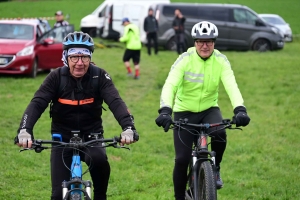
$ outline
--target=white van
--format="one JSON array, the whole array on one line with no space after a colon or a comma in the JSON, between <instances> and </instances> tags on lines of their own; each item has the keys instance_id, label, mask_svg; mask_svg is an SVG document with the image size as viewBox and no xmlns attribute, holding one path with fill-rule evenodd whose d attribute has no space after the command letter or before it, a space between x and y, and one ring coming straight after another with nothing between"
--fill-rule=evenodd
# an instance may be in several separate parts
<instances>
[{"instance_id":1,"label":"white van","mask_svg":"<svg viewBox=\"0 0 300 200\"><path fill-rule=\"evenodd\" d=\"M127 17L129 18L130 22L135 24L139 27L140 31L141 42L146 44L146 34L143 29L144 18L148 15L148 11L150 7L154 7L157 3L170 3L170 0L116 0L105 0L101 5L97 7L95 11L89 15L85 16L81 21L80 27L82 31L88 33L93 37L99 36L103 38L110 39L118 39L123 33L122 18Z\"/></svg>"}]
</instances>

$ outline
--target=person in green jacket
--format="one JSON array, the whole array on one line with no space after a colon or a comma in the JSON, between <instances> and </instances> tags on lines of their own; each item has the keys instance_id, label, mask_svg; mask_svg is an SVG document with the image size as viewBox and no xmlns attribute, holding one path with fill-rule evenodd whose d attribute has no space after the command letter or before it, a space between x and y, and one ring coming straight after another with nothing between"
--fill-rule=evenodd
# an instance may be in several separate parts
<instances>
[{"instance_id":1,"label":"person in green jacket","mask_svg":"<svg viewBox=\"0 0 300 200\"><path fill-rule=\"evenodd\" d=\"M139 62L140 64L140 54L142 46L140 39L140 32L138 27L134 24L130 23L129 19L126 17L122 19L122 24L124 27L124 32L123 36L118 41L126 43L126 48L125 52L123 56L123 61L125 66L127 70L128 76L132 76L133 75L131 69L129 60L132 59L134 66L135 70L135 74L134 79L139 79L140 75L139 68L140 70Z\"/></svg>"},{"instance_id":2,"label":"person in green jacket","mask_svg":"<svg viewBox=\"0 0 300 200\"><path fill-rule=\"evenodd\" d=\"M202 21L194 25L190 34L194 40L194 47L189 48L188 50L179 56L172 66L165 82L161 93L159 115L155 121L158 126L162 126L165 132L168 131L172 122L172 112L174 112L174 120L178 120L181 118L188 118L188 123L214 123L221 122L223 118L220 110L218 106L218 94L220 81L222 82L229 97L232 105L234 114L233 119L237 127L242 126L248 126L250 119L245 108L243 98L236 82L234 74L229 61L226 56L213 47L218 36L218 29L214 24L206 21ZM181 200L185 199L185 191L187 179L187 170L194 140L194 136L187 131L181 130L178 134L178 130L174 129L175 163L173 174L173 179L175 195L175 200ZM223 188L223 183L220 174L220 165L226 146L226 131L218 129L213 134L211 138L211 149L216 152L215 162L217 171L216 176L217 189Z\"/></svg>"}]
</instances>

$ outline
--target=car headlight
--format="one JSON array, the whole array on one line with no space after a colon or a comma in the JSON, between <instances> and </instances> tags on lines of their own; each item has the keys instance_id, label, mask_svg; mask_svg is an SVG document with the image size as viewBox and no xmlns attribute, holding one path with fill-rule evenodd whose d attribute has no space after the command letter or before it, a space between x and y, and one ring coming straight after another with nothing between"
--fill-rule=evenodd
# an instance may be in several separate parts
<instances>
[{"instance_id":1,"label":"car headlight","mask_svg":"<svg viewBox=\"0 0 300 200\"><path fill-rule=\"evenodd\" d=\"M15 55L19 56L27 56L33 54L34 46L32 45L27 47L26 47L20 51Z\"/></svg>"}]
</instances>

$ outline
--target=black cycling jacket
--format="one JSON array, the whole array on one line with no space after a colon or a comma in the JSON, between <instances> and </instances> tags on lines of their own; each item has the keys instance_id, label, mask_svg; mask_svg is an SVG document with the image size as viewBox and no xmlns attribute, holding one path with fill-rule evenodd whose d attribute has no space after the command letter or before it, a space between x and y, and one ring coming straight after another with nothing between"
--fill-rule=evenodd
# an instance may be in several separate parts
<instances>
[{"instance_id":1,"label":"black cycling jacket","mask_svg":"<svg viewBox=\"0 0 300 200\"><path fill-rule=\"evenodd\" d=\"M104 101L112 112L122 128L123 129L128 126L130 126L134 128L133 119L123 100L122 100L109 75L106 71L100 68L100 72L99 76L93 78L98 78L99 93L94 94L90 77L91 75L91 67L97 67L91 65L90 66L87 72L82 78L78 79L73 78L68 71L68 80L62 92L59 92L60 68L56 69L47 76L42 84L35 94L25 111L21 121L19 130L25 128L29 131L32 131L35 124L41 115L48 106L52 99L53 102L52 111L52 120L51 131L61 133L66 136L71 135L71 130L79 130L84 134L88 134L92 132L98 132L103 130L101 117L102 113L102 105Z\"/></svg>"}]
</instances>

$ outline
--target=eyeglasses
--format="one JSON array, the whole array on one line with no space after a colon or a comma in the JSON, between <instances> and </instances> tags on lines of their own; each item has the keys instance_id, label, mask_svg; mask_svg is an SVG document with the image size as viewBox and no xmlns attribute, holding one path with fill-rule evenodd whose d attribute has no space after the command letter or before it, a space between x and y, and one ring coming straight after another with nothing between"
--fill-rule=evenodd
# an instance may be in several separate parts
<instances>
[{"instance_id":1,"label":"eyeglasses","mask_svg":"<svg viewBox=\"0 0 300 200\"><path fill-rule=\"evenodd\" d=\"M212 46L214 42L213 40L205 41L199 40L195 40L196 44L202 46L205 44L208 46Z\"/></svg>"},{"instance_id":2,"label":"eyeglasses","mask_svg":"<svg viewBox=\"0 0 300 200\"><path fill-rule=\"evenodd\" d=\"M70 59L73 63L77 63L79 60L80 57L82 59L80 60L84 63L85 63L90 61L90 56L71 56L69 57Z\"/></svg>"}]
</instances>

